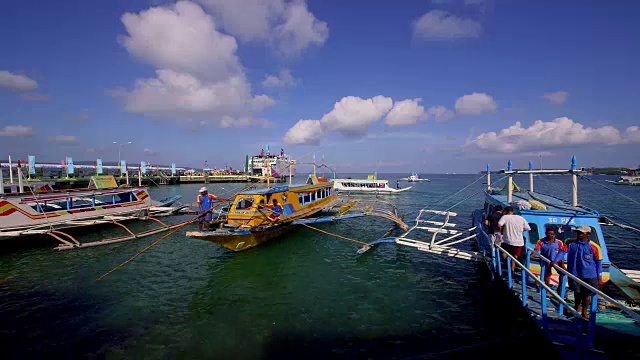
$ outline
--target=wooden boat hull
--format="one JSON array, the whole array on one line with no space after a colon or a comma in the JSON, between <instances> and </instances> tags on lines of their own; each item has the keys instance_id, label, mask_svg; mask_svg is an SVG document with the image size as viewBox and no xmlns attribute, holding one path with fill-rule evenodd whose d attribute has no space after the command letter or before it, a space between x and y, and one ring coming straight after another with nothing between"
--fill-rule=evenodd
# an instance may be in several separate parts
<instances>
[{"instance_id":1,"label":"wooden boat hull","mask_svg":"<svg viewBox=\"0 0 640 360\"><path fill-rule=\"evenodd\" d=\"M186 233L186 236L212 242L222 246L230 250L238 252L249 249L263 243L280 236L293 229L295 227L289 222L265 227L261 227L248 230L230 230L224 229L220 230L200 232L201 231L191 231Z\"/></svg>"}]
</instances>

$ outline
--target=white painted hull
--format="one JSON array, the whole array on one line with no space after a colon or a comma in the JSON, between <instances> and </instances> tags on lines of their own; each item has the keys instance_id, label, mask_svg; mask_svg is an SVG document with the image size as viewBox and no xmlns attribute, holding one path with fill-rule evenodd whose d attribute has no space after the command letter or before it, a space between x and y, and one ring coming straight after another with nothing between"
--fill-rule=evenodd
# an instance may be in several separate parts
<instances>
[{"instance_id":1,"label":"white painted hull","mask_svg":"<svg viewBox=\"0 0 640 360\"><path fill-rule=\"evenodd\" d=\"M0 239L4 239L33 234L43 233L51 229L60 229L70 227L85 226L125 219L144 215L151 206L151 198L145 188L131 188L127 189L114 189L55 192L34 195L30 194L12 194L0 198Z\"/></svg>"}]
</instances>

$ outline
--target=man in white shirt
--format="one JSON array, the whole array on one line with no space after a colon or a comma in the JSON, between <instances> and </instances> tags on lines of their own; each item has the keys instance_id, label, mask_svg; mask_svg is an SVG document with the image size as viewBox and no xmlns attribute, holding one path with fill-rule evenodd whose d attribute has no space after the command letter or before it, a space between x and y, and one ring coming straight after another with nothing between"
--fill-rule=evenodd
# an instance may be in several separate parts
<instances>
[{"instance_id":1,"label":"man in white shirt","mask_svg":"<svg viewBox=\"0 0 640 360\"><path fill-rule=\"evenodd\" d=\"M528 223L522 216L514 214L514 209L511 207L506 207L505 212L498 223L498 230L503 236L503 242L501 246L504 249L515 258L519 258L525 244L523 234L524 231L530 231L531 229ZM515 262L511 261L511 270L514 271L515 267Z\"/></svg>"}]
</instances>

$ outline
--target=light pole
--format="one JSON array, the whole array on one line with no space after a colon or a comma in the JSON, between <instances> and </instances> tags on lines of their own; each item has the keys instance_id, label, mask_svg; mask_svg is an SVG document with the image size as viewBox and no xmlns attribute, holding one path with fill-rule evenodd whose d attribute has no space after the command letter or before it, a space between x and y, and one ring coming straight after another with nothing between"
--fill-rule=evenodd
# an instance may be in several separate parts
<instances>
[{"instance_id":1,"label":"light pole","mask_svg":"<svg viewBox=\"0 0 640 360\"><path fill-rule=\"evenodd\" d=\"M114 141L113 144L116 144L118 147L118 165L120 168L120 177L122 177L122 174L123 170L121 167L121 150L123 146L128 144L132 144L132 142L130 141L126 143L120 143L120 144Z\"/></svg>"}]
</instances>

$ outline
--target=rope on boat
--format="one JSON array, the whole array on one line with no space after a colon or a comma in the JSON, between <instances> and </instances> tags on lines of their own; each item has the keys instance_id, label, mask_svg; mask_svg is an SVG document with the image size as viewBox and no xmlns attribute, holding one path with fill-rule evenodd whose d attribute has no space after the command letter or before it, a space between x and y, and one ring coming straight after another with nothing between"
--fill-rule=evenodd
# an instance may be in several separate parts
<instances>
[{"instance_id":1,"label":"rope on boat","mask_svg":"<svg viewBox=\"0 0 640 360\"><path fill-rule=\"evenodd\" d=\"M156 245L163 240L177 231L194 222L198 220L198 219L206 214L205 212L186 222L182 225L177 227L168 233L152 243L125 261L115 267L104 274L95 279L97 280L101 280L116 270L124 266L132 261L140 255ZM213 206L209 211L213 210L216 207L223 203L219 203Z\"/></svg>"},{"instance_id":2,"label":"rope on boat","mask_svg":"<svg viewBox=\"0 0 640 360\"><path fill-rule=\"evenodd\" d=\"M342 239L358 243L363 245L367 245L367 243L359 240L350 238L337 234L326 231L309 225L307 224L301 223L299 224L309 228L331 236L337 237Z\"/></svg>"},{"instance_id":3,"label":"rope on boat","mask_svg":"<svg viewBox=\"0 0 640 360\"><path fill-rule=\"evenodd\" d=\"M607 217L610 222L614 225L624 229L633 231L640 232L640 230L638 226L631 222L618 216L611 215L607 214L600 214ZM578 175L578 176L596 184L604 187L609 190L614 192L628 199L633 202L638 202L633 199L625 195L607 187L607 186L601 184L596 181L589 178L583 175ZM549 180L543 177L539 177L552 187L557 190L561 190L561 188ZM611 220L612 218L619 220L626 223L627 225L620 224L615 222ZM591 206L591 202L581 201L583 203L587 203Z\"/></svg>"},{"instance_id":4,"label":"rope on boat","mask_svg":"<svg viewBox=\"0 0 640 360\"><path fill-rule=\"evenodd\" d=\"M634 199L615 190L610 188L609 187L591 179L583 175L577 175L582 178L583 178L588 181L592 182L596 184L625 198L631 201L637 205L640 205L640 202Z\"/></svg>"},{"instance_id":5,"label":"rope on boat","mask_svg":"<svg viewBox=\"0 0 640 360\"><path fill-rule=\"evenodd\" d=\"M430 205L420 210L422 210L443 204L446 201L465 190L479 181L486 177L483 175L455 193L447 197L441 201L432 205ZM451 206L442 211L447 212L457 206L473 197L477 194L485 191L485 189L483 188L474 192L467 197L463 199ZM509 176L505 176L491 183L494 184L508 177ZM426 220L430 220L439 215L435 214Z\"/></svg>"}]
</instances>

